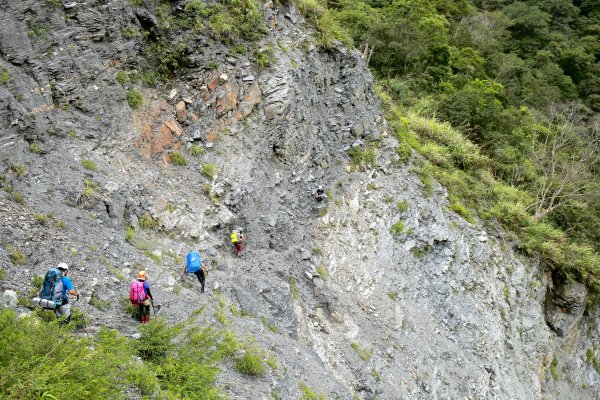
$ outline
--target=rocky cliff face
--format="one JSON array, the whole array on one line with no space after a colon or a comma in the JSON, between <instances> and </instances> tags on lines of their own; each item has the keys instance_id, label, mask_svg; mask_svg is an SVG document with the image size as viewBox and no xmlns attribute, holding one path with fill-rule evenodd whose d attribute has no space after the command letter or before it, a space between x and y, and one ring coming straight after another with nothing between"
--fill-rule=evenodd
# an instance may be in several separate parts
<instances>
[{"instance_id":1,"label":"rocky cliff face","mask_svg":"<svg viewBox=\"0 0 600 400\"><path fill-rule=\"evenodd\" d=\"M248 379L224 365L220 382L231 398L300 398L300 382L332 398L429 399L434 398L505 399L573 398L600 398L600 377L594 367L600 328L591 311L585 313L585 289L574 285L556 287L535 261L519 257L508 234L492 224L470 224L448 209L446 189L434 183L429 191L418 177L419 157L415 154L406 166L398 162L373 87L373 80L359 54L348 49L320 50L311 41L310 29L295 9L264 5L270 33L259 44L274 55L269 69L259 70L250 56L236 54L207 35L198 35L185 55L188 66L166 84L151 86L131 82L145 47L141 32L156 25L155 8L136 7L125 1L47 2L2 0L0 10L0 159L0 220L0 264L7 274L0 284L4 304L29 313L14 297L28 298L33 278L63 260L73 265L72 277L85 297L78 305L91 320L88 334L103 325L134 335L137 324L119 306L137 269L146 268L162 314L173 324L204 305L204 323L220 324L215 315L220 300L241 310L243 316L229 315L231 329L252 336L277 359L279 367L262 379ZM195 277L182 275L183 258L190 249L200 249L210 266L207 293L201 295ZM227 237L233 226L244 226L249 239L244 257L236 258ZM347 150L377 148L376 162L351 163ZM134 88L143 95L143 105L132 110L126 99ZM318 184L329 190L326 203L316 203L313 192ZM92 305L91 298L112 301L105 311Z\"/></svg>"}]
</instances>

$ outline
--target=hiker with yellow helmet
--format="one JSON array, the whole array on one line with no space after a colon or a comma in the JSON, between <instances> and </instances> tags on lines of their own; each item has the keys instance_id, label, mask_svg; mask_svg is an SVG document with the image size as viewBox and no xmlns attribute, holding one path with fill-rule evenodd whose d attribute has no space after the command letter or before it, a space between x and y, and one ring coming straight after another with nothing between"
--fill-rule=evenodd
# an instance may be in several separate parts
<instances>
[{"instance_id":1,"label":"hiker with yellow helmet","mask_svg":"<svg viewBox=\"0 0 600 400\"><path fill-rule=\"evenodd\" d=\"M243 249L243 243L245 242L246 238L244 234L243 230L241 227L237 227L232 230L230 237L231 241L234 245L237 256L237 257L241 257L241 256Z\"/></svg>"},{"instance_id":2,"label":"hiker with yellow helmet","mask_svg":"<svg viewBox=\"0 0 600 400\"><path fill-rule=\"evenodd\" d=\"M149 285L147 281L147 275L145 271L139 271L137 277L137 281L132 282L130 289L130 299L133 304L138 306L140 319L142 323L148 323L150 319L150 306L152 298Z\"/></svg>"}]
</instances>

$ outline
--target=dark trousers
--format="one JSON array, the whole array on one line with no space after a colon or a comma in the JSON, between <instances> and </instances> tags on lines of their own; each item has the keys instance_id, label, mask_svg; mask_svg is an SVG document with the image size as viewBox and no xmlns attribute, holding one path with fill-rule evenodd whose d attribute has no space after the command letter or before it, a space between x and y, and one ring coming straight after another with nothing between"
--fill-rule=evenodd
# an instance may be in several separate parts
<instances>
[{"instance_id":1,"label":"dark trousers","mask_svg":"<svg viewBox=\"0 0 600 400\"><path fill-rule=\"evenodd\" d=\"M150 305L139 304L139 313L140 317L143 317L147 315L150 315Z\"/></svg>"},{"instance_id":2,"label":"dark trousers","mask_svg":"<svg viewBox=\"0 0 600 400\"><path fill-rule=\"evenodd\" d=\"M205 284L205 274L203 269L202 268L194 273L197 277L201 285L201 292L204 292Z\"/></svg>"}]
</instances>

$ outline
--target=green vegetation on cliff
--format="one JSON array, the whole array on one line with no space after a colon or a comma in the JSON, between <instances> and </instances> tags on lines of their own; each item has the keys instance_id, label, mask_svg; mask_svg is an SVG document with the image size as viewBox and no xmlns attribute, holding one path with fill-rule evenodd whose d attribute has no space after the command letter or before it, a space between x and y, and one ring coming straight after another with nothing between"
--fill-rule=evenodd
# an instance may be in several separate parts
<instances>
[{"instance_id":1,"label":"green vegetation on cliff","mask_svg":"<svg viewBox=\"0 0 600 400\"><path fill-rule=\"evenodd\" d=\"M120 335L117 331L102 328L94 337L76 338L70 331L71 326L60 326L58 321L44 322L34 315L27 317L18 317L14 311L5 309L0 312L0 390L3 399L120 399L132 397L170 399L215 399L226 398L216 383L220 365L225 362L233 364L240 373L252 376L260 375L269 363L268 354L249 342L243 341L230 331L205 328L193 327L194 317L184 323L169 327L164 319L158 318L148 324L139 326L141 337L136 341Z\"/></svg>"},{"instance_id":2,"label":"green vegetation on cliff","mask_svg":"<svg viewBox=\"0 0 600 400\"><path fill-rule=\"evenodd\" d=\"M586 283L596 294L600 293L600 120L600 11L595 1L564 2L549 0L342 0L318 1L296 0L301 11L309 5L320 12L313 20L320 35L351 43L361 51L379 82L379 93L399 144L397 151L399 164L413 162L419 175L428 180L433 176L449 189L450 208L471 223L474 213L484 220L496 219L518 236L520 250L539 258L554 271L557 280L575 279ZM328 35L323 34L323 20L336 20ZM411 158L412 148L427 160L423 162Z\"/></svg>"}]
</instances>

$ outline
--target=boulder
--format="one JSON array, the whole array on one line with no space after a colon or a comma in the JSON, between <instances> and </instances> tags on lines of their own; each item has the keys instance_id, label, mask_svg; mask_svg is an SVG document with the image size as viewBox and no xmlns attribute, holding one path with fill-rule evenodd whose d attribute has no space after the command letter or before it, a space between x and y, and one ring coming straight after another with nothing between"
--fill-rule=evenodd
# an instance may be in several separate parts
<instances>
[{"instance_id":1,"label":"boulder","mask_svg":"<svg viewBox=\"0 0 600 400\"><path fill-rule=\"evenodd\" d=\"M585 285L576 282L560 285L556 291L550 295L546 304L546 322L556 333L560 337L568 335L582 317L586 307L587 289Z\"/></svg>"},{"instance_id":2,"label":"boulder","mask_svg":"<svg viewBox=\"0 0 600 400\"><path fill-rule=\"evenodd\" d=\"M18 298L16 292L12 290L5 290L0 297L0 308L14 308L17 306L18 302Z\"/></svg>"}]
</instances>

